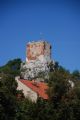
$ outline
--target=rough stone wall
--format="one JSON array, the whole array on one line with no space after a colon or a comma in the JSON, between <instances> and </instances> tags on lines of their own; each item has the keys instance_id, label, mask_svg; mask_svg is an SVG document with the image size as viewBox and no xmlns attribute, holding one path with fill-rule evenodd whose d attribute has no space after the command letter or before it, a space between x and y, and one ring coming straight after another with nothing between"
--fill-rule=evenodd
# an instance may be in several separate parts
<instances>
[{"instance_id":1,"label":"rough stone wall","mask_svg":"<svg viewBox=\"0 0 80 120\"><path fill-rule=\"evenodd\" d=\"M27 79L32 79L37 78L40 74L44 74L42 75L46 78L47 77L48 79L48 74L50 70L50 69L49 65L52 60L51 59L51 48L50 44L45 41L40 41L38 42L31 42L27 44L27 51L26 58L26 62L21 64L21 74L22 78Z\"/></svg>"},{"instance_id":2,"label":"rough stone wall","mask_svg":"<svg viewBox=\"0 0 80 120\"><path fill-rule=\"evenodd\" d=\"M44 52L44 56L47 61L50 61L51 59L51 45L49 43L45 42L45 47Z\"/></svg>"},{"instance_id":3,"label":"rough stone wall","mask_svg":"<svg viewBox=\"0 0 80 120\"><path fill-rule=\"evenodd\" d=\"M47 57L45 58L49 57L48 59L50 59L50 46L49 43L42 41L38 42L36 42L28 43L27 48L27 56L26 54L28 61L32 60L36 60L39 56Z\"/></svg>"}]
</instances>

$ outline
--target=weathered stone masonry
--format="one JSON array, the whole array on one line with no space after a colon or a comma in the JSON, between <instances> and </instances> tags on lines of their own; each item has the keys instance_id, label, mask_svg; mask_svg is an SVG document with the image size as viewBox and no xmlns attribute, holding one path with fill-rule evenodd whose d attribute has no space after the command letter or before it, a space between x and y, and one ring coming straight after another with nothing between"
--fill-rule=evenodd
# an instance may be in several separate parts
<instances>
[{"instance_id":1,"label":"weathered stone masonry","mask_svg":"<svg viewBox=\"0 0 80 120\"><path fill-rule=\"evenodd\" d=\"M37 59L41 56L43 56L43 59L45 56L47 61L48 60L50 60L51 56L51 52L50 54L51 50L50 51L51 47L49 43L42 41L38 42L34 42L30 43L27 44L27 52L26 53L28 54L26 54L28 61L32 60L36 60ZM47 58L48 58L49 59L47 59Z\"/></svg>"},{"instance_id":2,"label":"weathered stone masonry","mask_svg":"<svg viewBox=\"0 0 80 120\"><path fill-rule=\"evenodd\" d=\"M26 53L26 61L23 65L23 62L21 66L21 72L22 70L21 75L24 79L32 79L36 77L38 77L39 73L44 73L44 77L45 76L47 77L49 70L50 70L49 65L52 60L51 59L51 46L48 42L44 41L40 41L36 42L30 42L27 44Z\"/></svg>"}]
</instances>

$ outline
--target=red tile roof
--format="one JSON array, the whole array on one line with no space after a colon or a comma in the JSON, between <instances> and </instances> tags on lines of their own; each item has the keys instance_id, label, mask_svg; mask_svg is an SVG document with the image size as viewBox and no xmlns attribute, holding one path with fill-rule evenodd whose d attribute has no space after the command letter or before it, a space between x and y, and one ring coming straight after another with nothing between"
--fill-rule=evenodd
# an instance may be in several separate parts
<instances>
[{"instance_id":1,"label":"red tile roof","mask_svg":"<svg viewBox=\"0 0 80 120\"><path fill-rule=\"evenodd\" d=\"M46 83L42 82L35 82L34 80L30 81L28 80L20 79L21 82L31 89L39 95L39 97L40 97L44 99L48 99L48 97L47 93L48 87Z\"/></svg>"}]
</instances>

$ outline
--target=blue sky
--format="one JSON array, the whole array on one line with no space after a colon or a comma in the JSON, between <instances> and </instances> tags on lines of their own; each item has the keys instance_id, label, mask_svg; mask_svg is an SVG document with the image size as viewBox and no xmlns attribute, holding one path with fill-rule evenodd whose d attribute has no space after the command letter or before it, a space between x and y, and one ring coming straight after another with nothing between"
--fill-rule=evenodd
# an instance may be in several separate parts
<instances>
[{"instance_id":1,"label":"blue sky","mask_svg":"<svg viewBox=\"0 0 80 120\"><path fill-rule=\"evenodd\" d=\"M32 41L36 41L42 39L44 39L48 41L52 46L52 59L59 62L62 66L71 71L76 70L76 69L80 70L80 23L80 4L79 0L0 0L0 66L4 65L7 61L16 58L20 58L25 61L26 53L26 46L27 42ZM42 33L42 35L39 34Z\"/></svg>"}]
</instances>

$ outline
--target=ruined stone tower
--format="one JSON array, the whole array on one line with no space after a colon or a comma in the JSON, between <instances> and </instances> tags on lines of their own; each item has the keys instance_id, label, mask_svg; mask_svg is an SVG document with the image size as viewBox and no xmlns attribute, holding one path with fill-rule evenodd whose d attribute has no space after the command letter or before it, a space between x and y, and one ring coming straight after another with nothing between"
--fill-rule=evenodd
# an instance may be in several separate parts
<instances>
[{"instance_id":1,"label":"ruined stone tower","mask_svg":"<svg viewBox=\"0 0 80 120\"><path fill-rule=\"evenodd\" d=\"M51 57L51 48L50 44L44 41L40 41L38 42L32 42L27 44L27 57L26 62L33 60L40 59L42 61L44 58L46 61L50 61Z\"/></svg>"},{"instance_id":2,"label":"ruined stone tower","mask_svg":"<svg viewBox=\"0 0 80 120\"><path fill-rule=\"evenodd\" d=\"M40 74L44 74L44 76L48 76L47 75L50 70L49 65L52 60L51 59L51 46L48 42L44 41L40 41L36 42L30 42L27 44L26 51L26 62L24 63L22 63L21 68L21 76L25 79L33 79L39 77Z\"/></svg>"}]
</instances>

